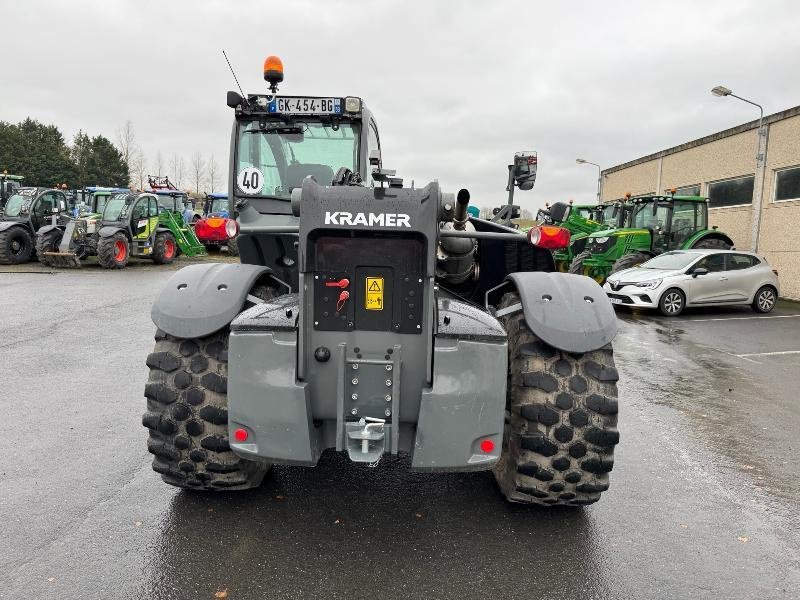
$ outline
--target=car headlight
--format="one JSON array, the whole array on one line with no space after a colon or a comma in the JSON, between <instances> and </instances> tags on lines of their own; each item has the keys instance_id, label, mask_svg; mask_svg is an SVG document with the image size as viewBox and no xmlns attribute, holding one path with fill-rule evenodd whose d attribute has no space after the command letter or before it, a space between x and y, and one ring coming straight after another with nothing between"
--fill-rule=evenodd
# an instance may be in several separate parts
<instances>
[{"instance_id":1,"label":"car headlight","mask_svg":"<svg viewBox=\"0 0 800 600\"><path fill-rule=\"evenodd\" d=\"M658 287L662 283L662 279L656 279L654 280L645 281L634 283L635 287L647 289L654 289Z\"/></svg>"}]
</instances>

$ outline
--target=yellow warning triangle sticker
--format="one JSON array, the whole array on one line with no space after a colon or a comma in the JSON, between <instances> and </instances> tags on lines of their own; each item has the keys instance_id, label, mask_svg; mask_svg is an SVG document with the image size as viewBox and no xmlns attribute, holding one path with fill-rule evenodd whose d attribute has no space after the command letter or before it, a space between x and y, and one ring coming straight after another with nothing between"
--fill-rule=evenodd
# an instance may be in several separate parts
<instances>
[{"instance_id":1,"label":"yellow warning triangle sticker","mask_svg":"<svg viewBox=\"0 0 800 600\"><path fill-rule=\"evenodd\" d=\"M379 283L377 279L374 279L371 284L368 290L368 291L373 292L380 292L381 288Z\"/></svg>"}]
</instances>

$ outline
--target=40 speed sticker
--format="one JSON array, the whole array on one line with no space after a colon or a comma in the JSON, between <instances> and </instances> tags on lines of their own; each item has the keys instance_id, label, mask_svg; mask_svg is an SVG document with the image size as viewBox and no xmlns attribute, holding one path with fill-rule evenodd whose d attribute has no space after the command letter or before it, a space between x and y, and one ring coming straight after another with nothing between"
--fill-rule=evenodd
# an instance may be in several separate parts
<instances>
[{"instance_id":1,"label":"40 speed sticker","mask_svg":"<svg viewBox=\"0 0 800 600\"><path fill-rule=\"evenodd\" d=\"M244 194L251 195L260 194L264 183L264 177L262 172L260 169L253 167L247 167L240 171L237 177L237 186Z\"/></svg>"}]
</instances>

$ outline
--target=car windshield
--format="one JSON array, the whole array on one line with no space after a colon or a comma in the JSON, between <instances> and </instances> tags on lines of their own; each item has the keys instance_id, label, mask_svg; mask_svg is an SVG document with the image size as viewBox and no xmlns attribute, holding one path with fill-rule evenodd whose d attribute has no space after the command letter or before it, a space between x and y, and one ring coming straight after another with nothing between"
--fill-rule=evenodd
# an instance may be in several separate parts
<instances>
[{"instance_id":1,"label":"car windshield","mask_svg":"<svg viewBox=\"0 0 800 600\"><path fill-rule=\"evenodd\" d=\"M641 264L640 267L646 269L677 270L686 268L701 256L697 253L691 252L667 252Z\"/></svg>"},{"instance_id":2,"label":"car windshield","mask_svg":"<svg viewBox=\"0 0 800 600\"><path fill-rule=\"evenodd\" d=\"M257 120L239 124L237 184L240 193L272 197L289 200L292 189L300 187L305 176L312 175L320 185L330 185L335 174L342 166L357 172L357 157L359 145L359 126L347 123L331 124L309 121L302 122L303 134L268 132L262 128ZM257 181L255 189L251 185Z\"/></svg>"},{"instance_id":3,"label":"car windshield","mask_svg":"<svg viewBox=\"0 0 800 600\"><path fill-rule=\"evenodd\" d=\"M28 199L27 197L20 194L14 194L8 198L3 212L5 216L11 217L15 217L19 216L23 207Z\"/></svg>"},{"instance_id":4,"label":"car windshield","mask_svg":"<svg viewBox=\"0 0 800 600\"><path fill-rule=\"evenodd\" d=\"M135 195L123 194L119 194L110 198L106 204L103 214L102 220L112 222L119 221L126 215L129 208L135 199Z\"/></svg>"}]
</instances>

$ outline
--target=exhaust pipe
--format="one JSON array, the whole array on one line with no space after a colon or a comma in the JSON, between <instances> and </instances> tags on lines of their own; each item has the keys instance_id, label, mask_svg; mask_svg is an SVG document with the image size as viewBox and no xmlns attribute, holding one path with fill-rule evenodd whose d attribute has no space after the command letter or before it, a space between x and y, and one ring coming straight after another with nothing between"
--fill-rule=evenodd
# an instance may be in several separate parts
<instances>
[{"instance_id":1,"label":"exhaust pipe","mask_svg":"<svg viewBox=\"0 0 800 600\"><path fill-rule=\"evenodd\" d=\"M467 208L470 200L470 193L465 189L460 189L457 195L453 221L455 230L463 231L468 220Z\"/></svg>"}]
</instances>

